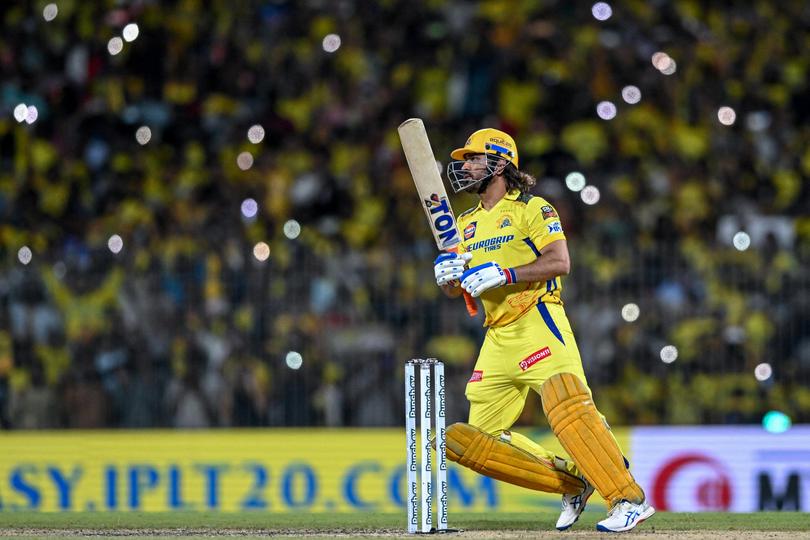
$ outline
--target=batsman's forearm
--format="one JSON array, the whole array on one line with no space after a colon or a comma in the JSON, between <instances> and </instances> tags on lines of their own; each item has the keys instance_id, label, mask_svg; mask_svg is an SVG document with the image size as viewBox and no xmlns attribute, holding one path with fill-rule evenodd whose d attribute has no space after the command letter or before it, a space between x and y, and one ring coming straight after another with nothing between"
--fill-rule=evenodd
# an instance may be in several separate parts
<instances>
[{"instance_id":1,"label":"batsman's forearm","mask_svg":"<svg viewBox=\"0 0 810 540\"><path fill-rule=\"evenodd\" d=\"M559 258L554 258L540 257L533 262L522 266L512 268L517 279L516 282L542 282L553 279L557 277L567 275L570 270L570 265L569 261Z\"/></svg>"}]
</instances>

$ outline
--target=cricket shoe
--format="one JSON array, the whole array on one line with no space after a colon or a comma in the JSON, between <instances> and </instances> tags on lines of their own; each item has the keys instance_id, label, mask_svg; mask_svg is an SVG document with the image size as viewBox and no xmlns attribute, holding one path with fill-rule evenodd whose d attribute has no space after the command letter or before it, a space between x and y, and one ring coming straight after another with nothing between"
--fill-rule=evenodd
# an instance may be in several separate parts
<instances>
[{"instance_id":1,"label":"cricket shoe","mask_svg":"<svg viewBox=\"0 0 810 540\"><path fill-rule=\"evenodd\" d=\"M562 497L562 506L561 513L556 524L556 528L560 531L568 530L579 518L585 507L588 500L596 489L583 477L581 477L586 486L581 494L564 494Z\"/></svg>"},{"instance_id":2,"label":"cricket shoe","mask_svg":"<svg viewBox=\"0 0 810 540\"><path fill-rule=\"evenodd\" d=\"M597 531L604 532L622 532L631 530L637 525L650 517L655 513L655 509L645 501L638 504L633 503L626 500L623 500L611 509L607 518L599 522L596 527Z\"/></svg>"}]
</instances>

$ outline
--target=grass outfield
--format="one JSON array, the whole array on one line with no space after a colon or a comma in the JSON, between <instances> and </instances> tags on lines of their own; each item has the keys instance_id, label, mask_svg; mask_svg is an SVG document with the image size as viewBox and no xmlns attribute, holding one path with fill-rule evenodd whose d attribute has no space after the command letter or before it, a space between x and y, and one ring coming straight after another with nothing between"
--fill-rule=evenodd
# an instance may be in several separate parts
<instances>
[{"instance_id":1,"label":"grass outfield","mask_svg":"<svg viewBox=\"0 0 810 540\"><path fill-rule=\"evenodd\" d=\"M110 538L135 535L141 538L208 538L230 536L253 538L272 536L319 538L408 537L404 532L405 520L402 514L277 514L255 513L56 513L0 512L0 536L22 538L76 537ZM731 540L754 538L785 539L810 538L810 515L798 512L741 514L711 513L663 513L658 513L631 533L633 539L646 538L717 538ZM556 515L547 513L536 514L518 513L469 513L450 515L451 526L463 529L457 537L470 539L491 538L563 538L567 536L605 538L605 534L595 533L595 523L605 515L593 510L584 514L571 532L559 533L553 530Z\"/></svg>"}]
</instances>

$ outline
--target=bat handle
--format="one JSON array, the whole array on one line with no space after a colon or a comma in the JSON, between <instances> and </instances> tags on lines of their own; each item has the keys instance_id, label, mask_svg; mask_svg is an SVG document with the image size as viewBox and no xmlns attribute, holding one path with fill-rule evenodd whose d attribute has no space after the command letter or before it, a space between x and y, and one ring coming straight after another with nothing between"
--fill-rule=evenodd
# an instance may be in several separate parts
<instances>
[{"instance_id":1,"label":"bat handle","mask_svg":"<svg viewBox=\"0 0 810 540\"><path fill-rule=\"evenodd\" d=\"M474 298L465 290L463 290L463 295L468 313L471 317L475 317L478 313L478 306ZM456 247L446 250L449 252L457 253L458 251Z\"/></svg>"},{"instance_id":2,"label":"bat handle","mask_svg":"<svg viewBox=\"0 0 810 540\"><path fill-rule=\"evenodd\" d=\"M476 302L472 296L467 292L463 290L463 295L466 305L467 310L470 316L475 317L478 313L478 306Z\"/></svg>"}]
</instances>

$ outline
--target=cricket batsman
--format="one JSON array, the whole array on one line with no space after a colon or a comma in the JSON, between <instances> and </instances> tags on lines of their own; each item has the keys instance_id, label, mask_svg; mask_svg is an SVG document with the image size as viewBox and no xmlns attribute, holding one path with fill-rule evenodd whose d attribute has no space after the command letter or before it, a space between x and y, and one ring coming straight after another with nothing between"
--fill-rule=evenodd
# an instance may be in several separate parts
<instances>
[{"instance_id":1,"label":"cricket batsman","mask_svg":"<svg viewBox=\"0 0 810 540\"><path fill-rule=\"evenodd\" d=\"M447 172L453 191L473 191L481 198L477 206L459 215L458 224L463 238L457 253L441 253L433 263L437 283L449 297L459 296L463 290L483 301L487 332L465 393L470 403L469 423L456 423L447 429L447 457L484 475L528 488L562 495L562 511L555 527L565 531L576 522L595 488L609 504L608 517L597 524L598 531L614 532L629 531L656 512L629 471L626 461L606 421L596 407L585 377L577 345L561 301L562 277L570 272L570 260L565 236L558 213L546 200L528 193L537 180L519 169L518 149L513 138L505 132L488 128L473 132L462 148L453 150ZM539 393L550 426L571 459L562 459L523 435L509 431L524 407L529 389Z\"/></svg>"}]
</instances>

